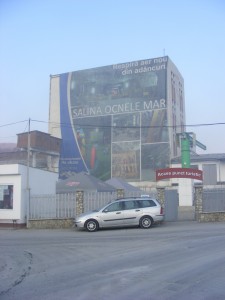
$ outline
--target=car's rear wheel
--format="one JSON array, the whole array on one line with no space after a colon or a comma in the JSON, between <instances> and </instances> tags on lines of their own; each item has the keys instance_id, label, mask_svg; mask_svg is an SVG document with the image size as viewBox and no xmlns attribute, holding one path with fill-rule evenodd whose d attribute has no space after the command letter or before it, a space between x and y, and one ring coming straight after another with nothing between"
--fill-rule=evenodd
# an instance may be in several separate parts
<instances>
[{"instance_id":1,"label":"car's rear wheel","mask_svg":"<svg viewBox=\"0 0 225 300\"><path fill-rule=\"evenodd\" d=\"M146 229L150 228L151 227L153 223L153 219L151 217L147 216L143 216L140 220L140 227Z\"/></svg>"},{"instance_id":2,"label":"car's rear wheel","mask_svg":"<svg viewBox=\"0 0 225 300\"><path fill-rule=\"evenodd\" d=\"M99 227L98 222L96 220L90 219L91 220L87 220L85 224L85 227L87 231L92 232L97 231Z\"/></svg>"}]
</instances>

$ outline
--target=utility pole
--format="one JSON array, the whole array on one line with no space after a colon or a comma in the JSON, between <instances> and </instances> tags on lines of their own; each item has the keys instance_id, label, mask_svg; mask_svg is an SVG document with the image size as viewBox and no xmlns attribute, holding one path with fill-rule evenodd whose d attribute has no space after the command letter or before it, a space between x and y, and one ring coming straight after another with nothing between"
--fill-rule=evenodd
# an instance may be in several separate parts
<instances>
[{"instance_id":1,"label":"utility pole","mask_svg":"<svg viewBox=\"0 0 225 300\"><path fill-rule=\"evenodd\" d=\"M26 185L27 193L27 224L26 224L28 228L28 224L30 215L30 175L29 173L30 169L29 171L30 165L30 117L28 123L28 127L27 144L27 187Z\"/></svg>"},{"instance_id":2,"label":"utility pole","mask_svg":"<svg viewBox=\"0 0 225 300\"><path fill-rule=\"evenodd\" d=\"M30 158L30 117L28 123L28 128L27 143L27 189L28 191L30 187L28 186L30 185L29 180L29 174Z\"/></svg>"}]
</instances>

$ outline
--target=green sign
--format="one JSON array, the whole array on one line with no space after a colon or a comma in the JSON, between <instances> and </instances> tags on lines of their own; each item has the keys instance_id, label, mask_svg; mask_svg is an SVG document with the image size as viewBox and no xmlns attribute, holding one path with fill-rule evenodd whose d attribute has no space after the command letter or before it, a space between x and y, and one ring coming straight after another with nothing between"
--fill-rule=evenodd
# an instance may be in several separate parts
<instances>
[{"instance_id":1,"label":"green sign","mask_svg":"<svg viewBox=\"0 0 225 300\"><path fill-rule=\"evenodd\" d=\"M181 141L182 163L182 168L190 168L190 148L189 139L187 138L182 138Z\"/></svg>"}]
</instances>

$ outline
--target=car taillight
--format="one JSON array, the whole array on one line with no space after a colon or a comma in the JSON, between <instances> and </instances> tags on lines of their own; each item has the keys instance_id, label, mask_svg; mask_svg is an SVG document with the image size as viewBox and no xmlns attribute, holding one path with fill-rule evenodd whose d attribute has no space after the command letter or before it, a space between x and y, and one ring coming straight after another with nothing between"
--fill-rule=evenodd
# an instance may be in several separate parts
<instances>
[{"instance_id":1,"label":"car taillight","mask_svg":"<svg viewBox=\"0 0 225 300\"><path fill-rule=\"evenodd\" d=\"M160 214L163 215L163 207L161 207L160 210Z\"/></svg>"}]
</instances>

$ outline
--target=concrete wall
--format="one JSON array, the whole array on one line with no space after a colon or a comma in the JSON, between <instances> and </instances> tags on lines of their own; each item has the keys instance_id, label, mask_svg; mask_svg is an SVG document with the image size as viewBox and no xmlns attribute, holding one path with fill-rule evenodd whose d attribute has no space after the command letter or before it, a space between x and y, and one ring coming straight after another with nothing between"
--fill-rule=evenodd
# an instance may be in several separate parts
<instances>
[{"instance_id":1,"label":"concrete wall","mask_svg":"<svg viewBox=\"0 0 225 300\"><path fill-rule=\"evenodd\" d=\"M34 229L60 229L72 228L74 224L74 219L45 219L41 220L30 220L28 226L29 229L33 228Z\"/></svg>"}]
</instances>

